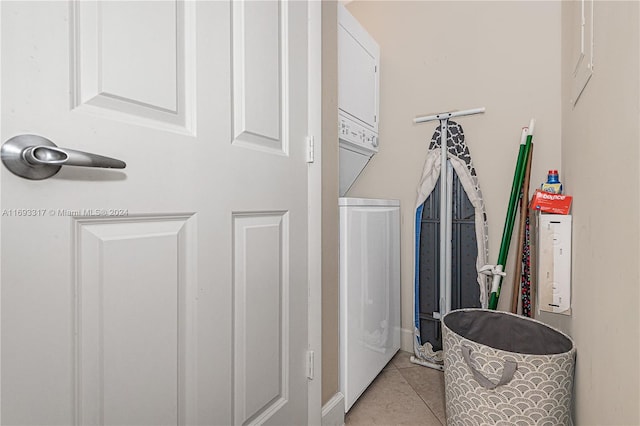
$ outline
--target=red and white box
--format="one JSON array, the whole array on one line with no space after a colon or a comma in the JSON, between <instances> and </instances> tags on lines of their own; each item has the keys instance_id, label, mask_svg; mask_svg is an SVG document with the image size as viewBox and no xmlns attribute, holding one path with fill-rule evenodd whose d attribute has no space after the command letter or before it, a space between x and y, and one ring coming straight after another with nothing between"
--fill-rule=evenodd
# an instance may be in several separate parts
<instances>
[{"instance_id":1,"label":"red and white box","mask_svg":"<svg viewBox=\"0 0 640 426\"><path fill-rule=\"evenodd\" d=\"M572 200L572 196L548 193L541 190L537 189L534 194L530 203L529 208L532 210L538 210L542 212L555 214L566 215L570 212Z\"/></svg>"}]
</instances>

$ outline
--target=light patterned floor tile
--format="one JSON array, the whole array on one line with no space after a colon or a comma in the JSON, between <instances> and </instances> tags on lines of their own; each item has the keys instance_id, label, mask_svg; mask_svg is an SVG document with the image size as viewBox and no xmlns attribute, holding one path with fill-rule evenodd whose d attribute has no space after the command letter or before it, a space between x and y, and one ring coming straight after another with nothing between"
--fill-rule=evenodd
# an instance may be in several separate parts
<instances>
[{"instance_id":1,"label":"light patterned floor tile","mask_svg":"<svg viewBox=\"0 0 640 426\"><path fill-rule=\"evenodd\" d=\"M399 369L406 368L414 367L417 365L410 362L410 357L414 354L407 352L400 350L394 357L391 362Z\"/></svg>"},{"instance_id":2,"label":"light patterned floor tile","mask_svg":"<svg viewBox=\"0 0 640 426\"><path fill-rule=\"evenodd\" d=\"M351 409L345 419L345 425L349 426L382 425L388 426L395 425L408 425L441 426L441 422L425 404L403 376L398 369L386 369L379 375Z\"/></svg>"},{"instance_id":3,"label":"light patterned floor tile","mask_svg":"<svg viewBox=\"0 0 640 426\"><path fill-rule=\"evenodd\" d=\"M416 366L412 368L398 370L427 405L443 424L446 424L445 415L445 402L444 379L444 373L434 369L420 366Z\"/></svg>"}]
</instances>

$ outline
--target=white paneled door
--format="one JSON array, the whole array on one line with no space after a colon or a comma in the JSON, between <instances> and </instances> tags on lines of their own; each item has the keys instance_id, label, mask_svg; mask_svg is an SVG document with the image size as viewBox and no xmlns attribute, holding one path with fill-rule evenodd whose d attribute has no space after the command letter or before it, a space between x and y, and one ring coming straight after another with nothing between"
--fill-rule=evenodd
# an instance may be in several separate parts
<instances>
[{"instance_id":1,"label":"white paneled door","mask_svg":"<svg viewBox=\"0 0 640 426\"><path fill-rule=\"evenodd\" d=\"M60 147L112 157L127 162L124 170L63 165L55 175L39 181L23 178L1 165L1 274L1 421L7 425L115 425L250 424L297 425L307 423L307 383L305 366L307 343L307 172L304 143L307 129L307 6L306 2L244 1L1 2L2 31L2 143L18 135L39 135ZM77 156L43 146L42 138L20 138L22 147L3 150L3 160L24 164L27 173L60 167L41 163L75 161Z\"/></svg>"}]
</instances>

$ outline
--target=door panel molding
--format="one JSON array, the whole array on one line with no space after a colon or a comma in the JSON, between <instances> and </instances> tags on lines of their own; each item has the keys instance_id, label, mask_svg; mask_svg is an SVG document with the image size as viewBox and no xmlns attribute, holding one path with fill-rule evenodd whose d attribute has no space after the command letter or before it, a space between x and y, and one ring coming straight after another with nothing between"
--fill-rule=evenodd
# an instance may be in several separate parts
<instances>
[{"instance_id":1,"label":"door panel molding","mask_svg":"<svg viewBox=\"0 0 640 426\"><path fill-rule=\"evenodd\" d=\"M234 424L244 424L251 422L263 423L287 403L289 396L289 308L289 212L274 212L233 213L233 256L234 274L233 278L234 310L233 336L234 360Z\"/></svg>"},{"instance_id":2,"label":"door panel molding","mask_svg":"<svg viewBox=\"0 0 640 426\"><path fill-rule=\"evenodd\" d=\"M288 110L289 106L288 97L289 88L288 73L289 65L288 32L288 8L280 2L251 2L233 1L232 6L232 81L233 144L257 150L288 156Z\"/></svg>"},{"instance_id":3,"label":"door panel molding","mask_svg":"<svg viewBox=\"0 0 640 426\"><path fill-rule=\"evenodd\" d=\"M77 425L104 424L192 424L196 411L196 392L197 362L195 346L197 337L196 232L195 215L187 214L167 216L143 216L131 218L73 218L75 287L74 332L75 416ZM156 384L152 392L142 389L150 383Z\"/></svg>"},{"instance_id":4,"label":"door panel molding","mask_svg":"<svg viewBox=\"0 0 640 426\"><path fill-rule=\"evenodd\" d=\"M104 118L191 135L195 133L195 8L196 2L132 2L125 5L107 2L86 2L70 1L71 71L71 109ZM142 19L157 31L141 31L140 26L135 24L137 19ZM155 45L162 46L167 44L176 46L172 51L153 49ZM122 6L130 9L127 20L123 22ZM158 38L163 38L166 43L156 43Z\"/></svg>"}]
</instances>

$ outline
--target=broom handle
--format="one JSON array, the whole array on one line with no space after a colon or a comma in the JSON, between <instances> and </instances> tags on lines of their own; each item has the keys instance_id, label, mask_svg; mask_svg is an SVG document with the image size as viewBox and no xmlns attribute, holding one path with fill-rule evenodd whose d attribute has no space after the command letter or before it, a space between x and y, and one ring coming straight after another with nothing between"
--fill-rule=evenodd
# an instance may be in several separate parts
<instances>
[{"instance_id":1,"label":"broom handle","mask_svg":"<svg viewBox=\"0 0 640 426\"><path fill-rule=\"evenodd\" d=\"M526 220L528 213L528 195L529 191L532 155L534 144L531 143L526 165L524 179L520 201L520 211L519 232L517 244L518 251L516 257L516 268L513 275L513 287L511 305L511 313L517 313L518 303L522 269L522 260Z\"/></svg>"},{"instance_id":2,"label":"broom handle","mask_svg":"<svg viewBox=\"0 0 640 426\"><path fill-rule=\"evenodd\" d=\"M523 129L514 178L505 221L498 259L495 268L497 272L493 276L491 284L491 291L488 304L488 309L493 310L497 309L503 275L502 273L505 268L510 243L514 225L519 196L523 181L525 167L533 135L534 120L532 118L528 130Z\"/></svg>"}]
</instances>

